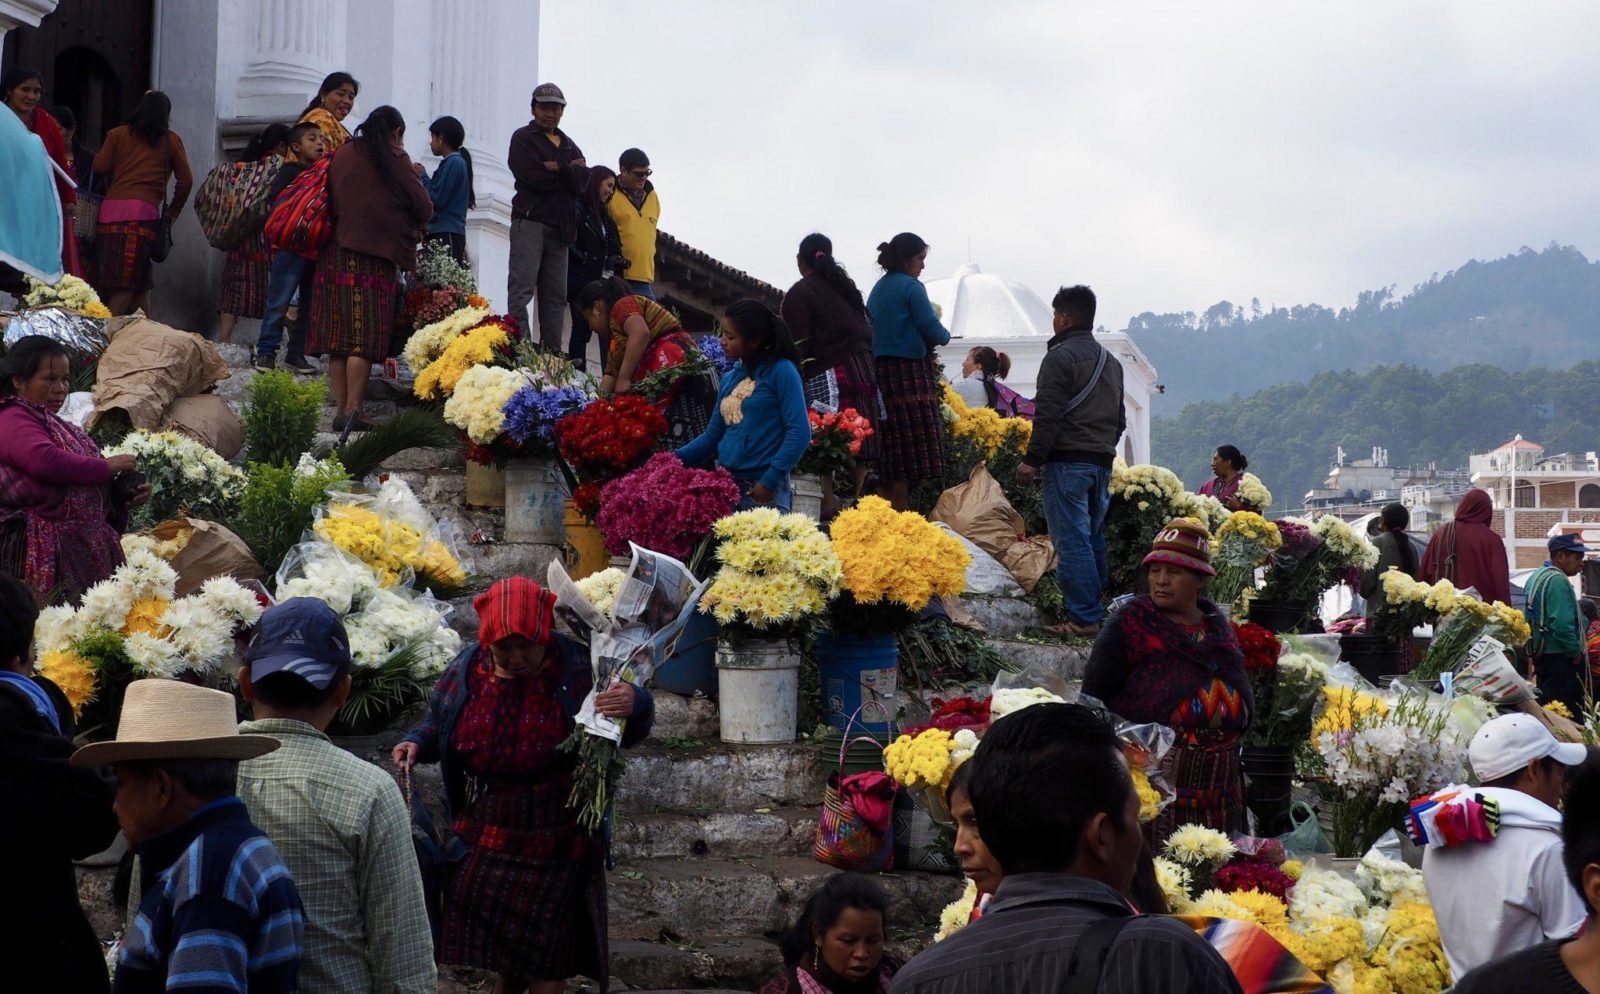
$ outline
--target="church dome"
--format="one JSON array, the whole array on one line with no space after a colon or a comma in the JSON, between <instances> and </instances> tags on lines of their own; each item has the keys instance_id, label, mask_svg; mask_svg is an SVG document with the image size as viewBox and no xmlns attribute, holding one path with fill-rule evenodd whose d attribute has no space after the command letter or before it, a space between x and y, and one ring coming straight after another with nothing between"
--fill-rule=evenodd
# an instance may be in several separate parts
<instances>
[{"instance_id":1,"label":"church dome","mask_svg":"<svg viewBox=\"0 0 1600 994\"><path fill-rule=\"evenodd\" d=\"M960 267L953 276L929 281L926 286L930 299L942 309L942 322L954 339L1005 340L1024 338L1048 339L1053 336L1051 309L1032 289L1021 283L998 276L983 273L977 265L969 262Z\"/></svg>"}]
</instances>

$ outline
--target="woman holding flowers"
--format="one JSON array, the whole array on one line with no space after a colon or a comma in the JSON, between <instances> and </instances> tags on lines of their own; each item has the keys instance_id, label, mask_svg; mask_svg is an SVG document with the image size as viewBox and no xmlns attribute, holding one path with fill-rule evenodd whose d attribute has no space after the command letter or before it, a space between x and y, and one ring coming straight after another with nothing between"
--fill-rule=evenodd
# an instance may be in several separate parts
<instances>
[{"instance_id":1,"label":"woman holding flowers","mask_svg":"<svg viewBox=\"0 0 1600 994\"><path fill-rule=\"evenodd\" d=\"M1177 797L1144 828L1151 845L1158 848L1179 825L1193 823L1229 832L1243 829L1245 809L1238 743L1254 718L1254 701L1241 650L1229 619L1202 595L1207 580L1216 574L1210 563L1209 533L1190 519L1176 519L1161 531L1142 564L1148 568L1149 593L1135 598L1108 620L1094 645L1084 678L1083 693L1096 697L1124 720L1173 726L1178 736L1162 765Z\"/></svg>"},{"instance_id":2,"label":"woman holding flowers","mask_svg":"<svg viewBox=\"0 0 1600 994\"><path fill-rule=\"evenodd\" d=\"M1386 593L1381 580L1384 574L1392 569L1398 569L1408 577L1416 579L1419 573L1416 551L1407 532L1410 519L1409 511L1402 504L1392 503L1384 506L1379 516L1380 530L1372 542L1380 554L1376 565L1362 572L1360 593L1366 600L1366 616L1370 619L1382 611L1386 601Z\"/></svg>"},{"instance_id":3,"label":"woman holding flowers","mask_svg":"<svg viewBox=\"0 0 1600 994\"><path fill-rule=\"evenodd\" d=\"M721 342L728 357L739 363L722 377L717 403L706 430L676 453L686 465L709 464L712 460L732 474L742 493L741 509L773 505L786 512L792 510L791 474L811 441L811 431L795 350L784 322L758 301L748 298L731 304L721 324Z\"/></svg>"},{"instance_id":4,"label":"woman holding flowers","mask_svg":"<svg viewBox=\"0 0 1600 994\"><path fill-rule=\"evenodd\" d=\"M577 306L592 332L609 338L609 350L601 383L602 394L619 395L635 391L642 379L701 359L699 349L670 311L649 297L634 293L631 287L618 276L588 283L577 297ZM661 406L670 426L662 444L668 451L679 448L705 430L710 418L712 406L708 379L695 373L671 384L662 397Z\"/></svg>"},{"instance_id":5,"label":"woman holding flowers","mask_svg":"<svg viewBox=\"0 0 1600 994\"><path fill-rule=\"evenodd\" d=\"M480 620L479 641L458 655L436 685L424 720L394 748L393 761L404 769L418 762L440 763L452 831L468 849L446 882L444 921L437 957L441 963L494 971L496 994L560 994L568 978L582 973L606 988L608 960L604 840L583 831L567 804L577 759L558 748L574 729L574 716L592 687L588 650L553 631L555 596L525 577L512 577L498 582L473 602ZM595 709L604 716L627 720L622 744L629 747L648 735L655 711L648 691L620 682L596 696Z\"/></svg>"},{"instance_id":6,"label":"woman holding flowers","mask_svg":"<svg viewBox=\"0 0 1600 994\"><path fill-rule=\"evenodd\" d=\"M1200 495L1213 497L1230 511L1248 510L1261 511L1260 507L1249 507L1241 500L1239 492L1249 461L1235 445L1222 445L1215 450L1211 463L1213 479L1206 481L1199 490Z\"/></svg>"},{"instance_id":7,"label":"woman holding flowers","mask_svg":"<svg viewBox=\"0 0 1600 994\"><path fill-rule=\"evenodd\" d=\"M84 431L57 416L70 390L70 357L64 346L46 336L26 336L13 343L0 366L0 569L28 582L42 603L75 603L84 590L110 575L124 561L119 536L130 510L149 497L149 488L135 474L129 487L113 487L115 479L134 470L136 460L130 454L103 459L96 444Z\"/></svg>"}]
</instances>

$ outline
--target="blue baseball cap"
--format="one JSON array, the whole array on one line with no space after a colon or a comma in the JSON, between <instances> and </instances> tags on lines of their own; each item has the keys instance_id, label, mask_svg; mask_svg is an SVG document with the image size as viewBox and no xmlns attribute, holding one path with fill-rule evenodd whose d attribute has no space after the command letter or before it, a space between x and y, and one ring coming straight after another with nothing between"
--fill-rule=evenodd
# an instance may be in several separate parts
<instances>
[{"instance_id":1,"label":"blue baseball cap","mask_svg":"<svg viewBox=\"0 0 1600 994\"><path fill-rule=\"evenodd\" d=\"M1552 554L1563 552L1571 552L1586 555L1591 551L1583 543L1578 534L1567 533L1550 538L1547 544L1548 551Z\"/></svg>"},{"instance_id":2,"label":"blue baseball cap","mask_svg":"<svg viewBox=\"0 0 1600 994\"><path fill-rule=\"evenodd\" d=\"M352 668L348 634L340 618L323 600L301 596L282 602L264 612L245 656L252 680L257 682L272 674L287 673L300 677L317 690L324 690Z\"/></svg>"}]
</instances>

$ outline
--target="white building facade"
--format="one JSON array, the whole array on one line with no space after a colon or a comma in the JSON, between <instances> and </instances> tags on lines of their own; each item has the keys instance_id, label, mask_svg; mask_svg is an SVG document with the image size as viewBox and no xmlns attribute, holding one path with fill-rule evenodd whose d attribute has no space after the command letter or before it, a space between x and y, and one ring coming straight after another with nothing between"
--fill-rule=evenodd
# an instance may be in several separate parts
<instances>
[{"instance_id":1,"label":"white building facade","mask_svg":"<svg viewBox=\"0 0 1600 994\"><path fill-rule=\"evenodd\" d=\"M1051 309L1030 287L1002 277L983 273L978 266L967 262L950 277L927 282L929 297L942 311L942 321L953 337L948 345L937 350L947 376L954 382L962 377L962 362L973 347L987 345L1010 356L1012 366L1004 382L1029 399L1036 393L1038 373L1053 331ZM1122 457L1131 464L1150 463L1151 398L1157 393L1156 369L1126 333L1098 331L1094 337L1122 364L1124 376L1124 401L1129 425L1120 445Z\"/></svg>"},{"instance_id":2,"label":"white building facade","mask_svg":"<svg viewBox=\"0 0 1600 994\"><path fill-rule=\"evenodd\" d=\"M400 109L407 123L406 148L413 158L430 166L428 123L447 113L462 121L473 156L477 209L468 214L468 248L484 294L501 310L505 301L512 180L505 160L511 133L528 122L532 88L538 84L539 0L152 0L126 0L131 9L142 2L150 11L149 86L167 92L173 103L172 127L183 139L198 183L206 172L270 122L294 123L327 73L345 69L360 82L360 94L345 126L353 130L371 109L386 103ZM193 212L188 210L175 230L173 255L159 267L152 306L156 314L190 330L208 329L215 321L213 301L224 257L205 242ZM54 13L79 15L75 0L0 0L0 42L8 30L36 28Z\"/></svg>"}]
</instances>

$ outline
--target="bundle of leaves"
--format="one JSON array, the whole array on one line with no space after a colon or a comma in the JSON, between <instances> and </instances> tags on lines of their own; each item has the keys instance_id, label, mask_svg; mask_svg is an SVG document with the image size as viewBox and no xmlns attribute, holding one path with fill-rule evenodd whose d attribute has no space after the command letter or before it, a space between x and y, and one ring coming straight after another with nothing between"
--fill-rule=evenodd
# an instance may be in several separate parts
<instances>
[{"instance_id":1,"label":"bundle of leaves","mask_svg":"<svg viewBox=\"0 0 1600 994\"><path fill-rule=\"evenodd\" d=\"M344 468L336 457L313 463L308 460L299 467L252 464L237 517L237 530L269 576L275 573L286 554L312 525L315 509L324 502L329 491L346 488L350 481Z\"/></svg>"},{"instance_id":2,"label":"bundle of leaves","mask_svg":"<svg viewBox=\"0 0 1600 994\"><path fill-rule=\"evenodd\" d=\"M301 380L285 369L255 375L246 389L247 402L243 415L249 462L269 466L294 466L303 454L311 450L327 394L327 382L321 378Z\"/></svg>"}]
</instances>

